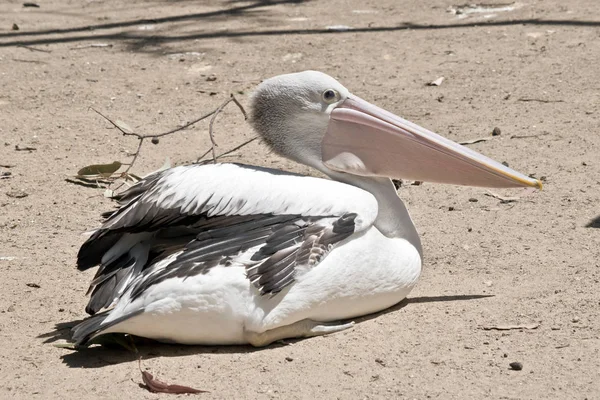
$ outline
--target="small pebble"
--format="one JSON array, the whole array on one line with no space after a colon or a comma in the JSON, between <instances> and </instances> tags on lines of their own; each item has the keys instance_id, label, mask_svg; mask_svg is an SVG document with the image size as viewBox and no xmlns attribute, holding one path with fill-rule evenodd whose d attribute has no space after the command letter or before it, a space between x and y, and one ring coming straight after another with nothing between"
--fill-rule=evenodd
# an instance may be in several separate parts
<instances>
[{"instance_id":1,"label":"small pebble","mask_svg":"<svg viewBox=\"0 0 600 400\"><path fill-rule=\"evenodd\" d=\"M448 211L453 211L456 209L454 207L450 206L449 208L448 206Z\"/></svg>"},{"instance_id":2,"label":"small pebble","mask_svg":"<svg viewBox=\"0 0 600 400\"><path fill-rule=\"evenodd\" d=\"M478 202L478 199L476 198L469 198L469 200L468 198L469 202Z\"/></svg>"},{"instance_id":3,"label":"small pebble","mask_svg":"<svg viewBox=\"0 0 600 400\"><path fill-rule=\"evenodd\" d=\"M497 136L501 135L501 131L500 128L496 127L495 127L492 132L492 136Z\"/></svg>"},{"instance_id":4,"label":"small pebble","mask_svg":"<svg viewBox=\"0 0 600 400\"><path fill-rule=\"evenodd\" d=\"M520 362L511 362L509 365L512 370L519 371L523 369L523 364Z\"/></svg>"},{"instance_id":5,"label":"small pebble","mask_svg":"<svg viewBox=\"0 0 600 400\"><path fill-rule=\"evenodd\" d=\"M376 363L380 364L380 365L385 367L386 365L385 361L379 358L376 358L375 361Z\"/></svg>"},{"instance_id":6,"label":"small pebble","mask_svg":"<svg viewBox=\"0 0 600 400\"><path fill-rule=\"evenodd\" d=\"M29 194L25 192L22 190L19 190L15 191L7 192L6 194L8 197L15 198L19 199L27 197Z\"/></svg>"},{"instance_id":7,"label":"small pebble","mask_svg":"<svg viewBox=\"0 0 600 400\"><path fill-rule=\"evenodd\" d=\"M573 323L577 323L581 320L577 317L576 317L572 319L572 320Z\"/></svg>"},{"instance_id":8,"label":"small pebble","mask_svg":"<svg viewBox=\"0 0 600 400\"><path fill-rule=\"evenodd\" d=\"M289 362L293 361L293 358L288 356L289 357L285 357L285 360Z\"/></svg>"},{"instance_id":9,"label":"small pebble","mask_svg":"<svg viewBox=\"0 0 600 400\"><path fill-rule=\"evenodd\" d=\"M151 140L152 144L156 144L155 145L159 143L159 138L153 137Z\"/></svg>"},{"instance_id":10,"label":"small pebble","mask_svg":"<svg viewBox=\"0 0 600 400\"><path fill-rule=\"evenodd\" d=\"M503 160L502 164L507 167L509 167L509 166L508 162L504 161Z\"/></svg>"}]
</instances>

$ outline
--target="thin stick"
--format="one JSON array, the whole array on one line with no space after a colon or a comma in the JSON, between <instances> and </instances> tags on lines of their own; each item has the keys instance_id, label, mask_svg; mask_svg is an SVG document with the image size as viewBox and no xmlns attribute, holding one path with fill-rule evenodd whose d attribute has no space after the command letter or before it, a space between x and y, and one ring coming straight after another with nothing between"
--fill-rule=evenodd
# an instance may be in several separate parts
<instances>
[{"instance_id":1,"label":"thin stick","mask_svg":"<svg viewBox=\"0 0 600 400\"><path fill-rule=\"evenodd\" d=\"M252 138L233 148L217 156L217 159L228 155L238 150L252 142L258 139L258 136L256 136Z\"/></svg>"},{"instance_id":2,"label":"thin stick","mask_svg":"<svg viewBox=\"0 0 600 400\"><path fill-rule=\"evenodd\" d=\"M557 103L564 102L564 100L551 100L532 98L519 98L518 101L527 102L531 102L550 103Z\"/></svg>"},{"instance_id":3,"label":"thin stick","mask_svg":"<svg viewBox=\"0 0 600 400\"><path fill-rule=\"evenodd\" d=\"M212 144L211 149L213 159L213 163L217 164L216 163L216 152L215 147L217 147L218 146L214 138L213 130L213 126L214 122L215 121L217 116L224 108L224 107L232 101L232 98L230 98L219 107L213 114L210 120L209 125L209 136Z\"/></svg>"},{"instance_id":4,"label":"thin stick","mask_svg":"<svg viewBox=\"0 0 600 400\"><path fill-rule=\"evenodd\" d=\"M252 138L233 148L217 156L216 155L216 159L219 159L228 155L244 147L254 141L258 139L258 136L256 136ZM210 153L211 153L212 148L211 148L198 158L197 157L196 163L201 163L203 158Z\"/></svg>"},{"instance_id":5,"label":"thin stick","mask_svg":"<svg viewBox=\"0 0 600 400\"><path fill-rule=\"evenodd\" d=\"M24 48L29 50L32 51L42 52L46 53L50 53L53 51L49 50L36 48L31 46L21 45L16 47L19 47Z\"/></svg>"},{"instance_id":6,"label":"thin stick","mask_svg":"<svg viewBox=\"0 0 600 400\"><path fill-rule=\"evenodd\" d=\"M211 149L200 157L197 159L200 160L205 157L208 153L212 152L213 156L213 162L216 162L217 158L230 153L244 146L254 140L254 138L231 150L217 157L215 149L217 145L214 139L213 129L213 125L217 115L230 103L233 102L240 110L244 116L245 120L247 120L247 114L244 108L232 93L229 98L216 109L207 113L196 119L179 127L166 132L155 134L142 134L131 131L126 131L114 121L99 111L91 107L89 108L91 109L110 123L114 127L120 131L125 136L135 136L139 141L137 149L133 154L133 157L124 173L128 173L131 169L139 156L144 140L150 138L152 139L167 136L183 130L207 118L212 116L209 125L209 134L211 141Z\"/></svg>"}]
</instances>

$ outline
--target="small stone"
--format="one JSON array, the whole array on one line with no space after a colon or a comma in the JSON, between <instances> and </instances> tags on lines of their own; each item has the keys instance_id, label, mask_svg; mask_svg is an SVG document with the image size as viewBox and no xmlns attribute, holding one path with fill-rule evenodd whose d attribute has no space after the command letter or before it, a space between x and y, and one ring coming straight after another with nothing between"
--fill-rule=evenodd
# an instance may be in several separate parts
<instances>
[{"instance_id":1,"label":"small stone","mask_svg":"<svg viewBox=\"0 0 600 400\"><path fill-rule=\"evenodd\" d=\"M58 312L63 312L66 310L64 308L60 308L59 307Z\"/></svg>"},{"instance_id":2,"label":"small stone","mask_svg":"<svg viewBox=\"0 0 600 400\"><path fill-rule=\"evenodd\" d=\"M35 283L26 283L26 286L34 288L41 288L41 286L39 284Z\"/></svg>"},{"instance_id":3,"label":"small stone","mask_svg":"<svg viewBox=\"0 0 600 400\"><path fill-rule=\"evenodd\" d=\"M155 137L154 136L151 140L151 143L156 145L159 144L159 138Z\"/></svg>"},{"instance_id":4,"label":"small stone","mask_svg":"<svg viewBox=\"0 0 600 400\"><path fill-rule=\"evenodd\" d=\"M489 345L490 344L489 341L484 341L483 344L485 345Z\"/></svg>"},{"instance_id":5,"label":"small stone","mask_svg":"<svg viewBox=\"0 0 600 400\"><path fill-rule=\"evenodd\" d=\"M580 320L580 318L576 317L575 316L572 320L573 323L578 323Z\"/></svg>"},{"instance_id":6,"label":"small stone","mask_svg":"<svg viewBox=\"0 0 600 400\"><path fill-rule=\"evenodd\" d=\"M497 136L501 135L501 131L500 128L496 127L494 127L492 131L492 136Z\"/></svg>"},{"instance_id":7,"label":"small stone","mask_svg":"<svg viewBox=\"0 0 600 400\"><path fill-rule=\"evenodd\" d=\"M503 355L504 358L507 358L508 356L507 352L506 354L505 352Z\"/></svg>"},{"instance_id":8,"label":"small stone","mask_svg":"<svg viewBox=\"0 0 600 400\"><path fill-rule=\"evenodd\" d=\"M452 206L450 206L449 208L448 206L448 211L453 211L456 209Z\"/></svg>"},{"instance_id":9,"label":"small stone","mask_svg":"<svg viewBox=\"0 0 600 400\"><path fill-rule=\"evenodd\" d=\"M503 160L502 164L507 167L509 167L509 166L508 162L504 161Z\"/></svg>"},{"instance_id":10,"label":"small stone","mask_svg":"<svg viewBox=\"0 0 600 400\"><path fill-rule=\"evenodd\" d=\"M19 26L15 23L13 23L12 28L13 31L17 31L19 30Z\"/></svg>"},{"instance_id":11,"label":"small stone","mask_svg":"<svg viewBox=\"0 0 600 400\"><path fill-rule=\"evenodd\" d=\"M206 81L213 82L211 81L216 81L217 79L218 78L214 75L211 75L207 77L206 80Z\"/></svg>"},{"instance_id":12,"label":"small stone","mask_svg":"<svg viewBox=\"0 0 600 400\"><path fill-rule=\"evenodd\" d=\"M468 232L472 232L472 228L470 226L467 230Z\"/></svg>"},{"instance_id":13,"label":"small stone","mask_svg":"<svg viewBox=\"0 0 600 400\"><path fill-rule=\"evenodd\" d=\"M285 360L289 362L292 362L293 360L293 358L288 356L284 358L286 359Z\"/></svg>"},{"instance_id":14,"label":"small stone","mask_svg":"<svg viewBox=\"0 0 600 400\"><path fill-rule=\"evenodd\" d=\"M523 369L523 364L520 362L511 362L509 365L512 370L519 371Z\"/></svg>"},{"instance_id":15,"label":"small stone","mask_svg":"<svg viewBox=\"0 0 600 400\"><path fill-rule=\"evenodd\" d=\"M478 202L478 199L476 198L469 198L468 201L471 202Z\"/></svg>"},{"instance_id":16,"label":"small stone","mask_svg":"<svg viewBox=\"0 0 600 400\"><path fill-rule=\"evenodd\" d=\"M385 361L379 358L376 358L375 361L376 363L380 364L380 365L385 367L386 365Z\"/></svg>"},{"instance_id":17,"label":"small stone","mask_svg":"<svg viewBox=\"0 0 600 400\"><path fill-rule=\"evenodd\" d=\"M29 194L21 190L16 191L8 192L6 194L8 197L21 199L27 197Z\"/></svg>"}]
</instances>

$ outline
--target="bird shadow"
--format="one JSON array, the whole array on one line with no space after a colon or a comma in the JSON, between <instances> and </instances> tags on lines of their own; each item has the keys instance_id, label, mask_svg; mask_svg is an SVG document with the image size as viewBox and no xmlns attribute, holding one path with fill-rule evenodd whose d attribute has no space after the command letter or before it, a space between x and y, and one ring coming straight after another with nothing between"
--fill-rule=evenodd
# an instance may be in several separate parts
<instances>
[{"instance_id":1,"label":"bird shadow","mask_svg":"<svg viewBox=\"0 0 600 400\"><path fill-rule=\"evenodd\" d=\"M70 350L61 357L64 363L72 368L100 368L110 365L114 365L144 359L150 359L158 357L181 357L202 354L232 354L251 353L259 351L266 352L298 342L306 339L301 338L277 342L263 348L256 348L249 345L219 346L186 346L175 344L167 344L140 337L131 337L132 346L127 350L121 345L115 344L123 341L106 341L100 346L93 346L77 350ZM362 323L389 313L393 313L413 304L418 304L439 302L466 301L493 297L493 295L455 295L451 296L428 296L408 298L385 310L357 318L351 319L358 324ZM46 345L57 341L70 339L70 329L83 320L58 323L52 331L39 335L38 338L43 338Z\"/></svg>"}]
</instances>

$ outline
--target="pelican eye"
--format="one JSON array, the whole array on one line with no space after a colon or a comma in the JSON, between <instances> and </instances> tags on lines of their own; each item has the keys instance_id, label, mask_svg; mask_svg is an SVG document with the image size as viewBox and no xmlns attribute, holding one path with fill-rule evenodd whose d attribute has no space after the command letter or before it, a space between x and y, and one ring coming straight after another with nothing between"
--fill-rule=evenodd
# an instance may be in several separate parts
<instances>
[{"instance_id":1,"label":"pelican eye","mask_svg":"<svg viewBox=\"0 0 600 400\"><path fill-rule=\"evenodd\" d=\"M336 90L330 89L328 89L323 92L322 97L324 102L328 103L332 103L338 100L339 99L339 95Z\"/></svg>"}]
</instances>

